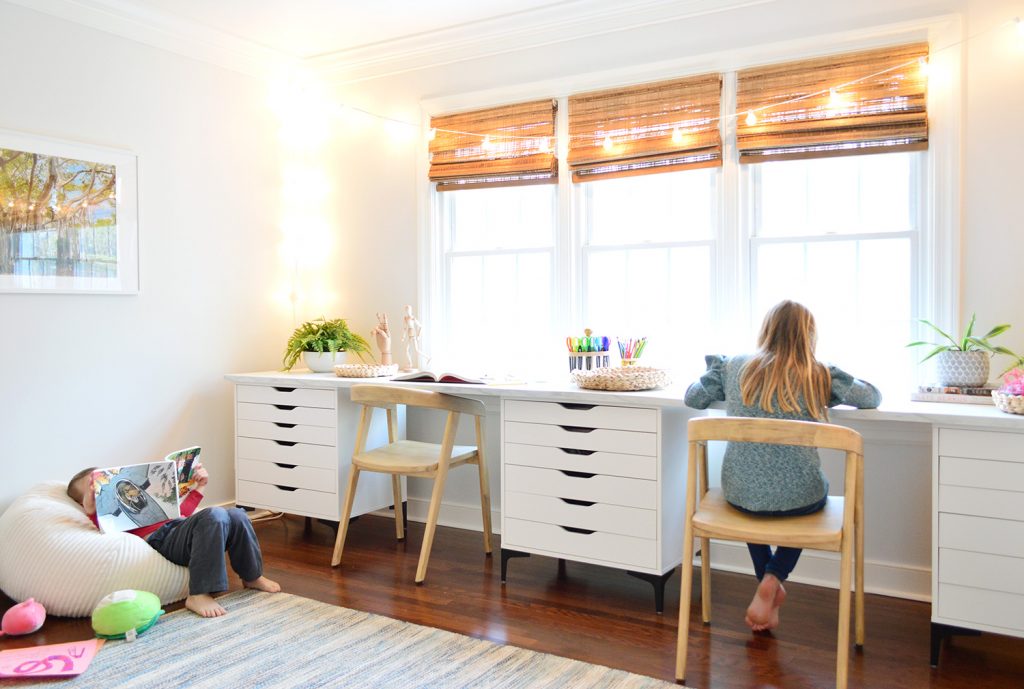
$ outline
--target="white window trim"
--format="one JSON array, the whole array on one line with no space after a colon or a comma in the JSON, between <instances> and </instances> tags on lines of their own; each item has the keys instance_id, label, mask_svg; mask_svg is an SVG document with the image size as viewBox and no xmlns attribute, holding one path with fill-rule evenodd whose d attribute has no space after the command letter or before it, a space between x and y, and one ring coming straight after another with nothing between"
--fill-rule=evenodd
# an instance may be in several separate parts
<instances>
[{"instance_id":1,"label":"white window trim","mask_svg":"<svg viewBox=\"0 0 1024 689\"><path fill-rule=\"evenodd\" d=\"M932 77L928 89L929 149L926 168L924 222L921 228L920 265L926 268L917 274L913 308L917 316L944 323L958 323L960 284L962 93L963 20L957 13L864 29L836 33L611 70L454 95L421 101L422 138L417 152L418 219L418 307L432 323L445 323L442 277L444 254L440 234L432 231L441 218L428 177L427 137L431 115L555 96L559 98L558 137L559 145L558 220L555 255L556 285L553 315L567 329L582 327L575 316L581 312L579 281L572 258L581 250L567 156L567 96L573 93L716 71L727 74L723 97L723 113L735 112L735 72L746 67L924 40L931 44L930 70L945 77L940 84ZM721 205L715 255L717 281L712 314L732 314L732 323L749 323L749 255L744 236L747 219L738 217L741 170L732 143L735 119L725 121Z\"/></svg>"}]
</instances>

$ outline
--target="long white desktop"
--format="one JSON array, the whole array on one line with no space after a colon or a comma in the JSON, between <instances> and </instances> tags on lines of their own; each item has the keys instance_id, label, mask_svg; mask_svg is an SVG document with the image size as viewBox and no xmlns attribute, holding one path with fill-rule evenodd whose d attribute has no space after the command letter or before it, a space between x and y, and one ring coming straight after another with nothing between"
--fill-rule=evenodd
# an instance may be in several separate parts
<instances>
[{"instance_id":1,"label":"long white desktop","mask_svg":"<svg viewBox=\"0 0 1024 689\"><path fill-rule=\"evenodd\" d=\"M654 584L658 611L665 582L680 562L685 479L687 418L708 413L683 406L683 387L641 392L584 391L570 384L464 385L418 383L413 386L481 399L488 406L487 441L502 538L502 579L511 556L534 554L622 569ZM933 665L942 636L965 628L1024 637L1024 416L1007 415L990 406L888 401L877 410L833 409L830 420L857 429L865 438L866 484L866 590L932 602ZM349 399L348 388L359 383L390 383L385 379L343 379L330 374L263 372L225 376L236 389L236 502L336 521L354 440L358 408ZM475 486L450 480L440 523L481 529ZM836 587L839 563L829 554L806 552L793 579ZM361 480L354 515L390 508L393 498L387 476L378 482ZM417 410L402 419L402 433L413 439L435 441L442 425L430 412ZM745 547L717 542L712 548L712 565L723 570L751 571ZM823 466L834 494L843 491L839 457L823 453ZM422 516L426 492L410 482L408 494L410 518ZM369 444L384 443L383 419L379 419Z\"/></svg>"}]
</instances>

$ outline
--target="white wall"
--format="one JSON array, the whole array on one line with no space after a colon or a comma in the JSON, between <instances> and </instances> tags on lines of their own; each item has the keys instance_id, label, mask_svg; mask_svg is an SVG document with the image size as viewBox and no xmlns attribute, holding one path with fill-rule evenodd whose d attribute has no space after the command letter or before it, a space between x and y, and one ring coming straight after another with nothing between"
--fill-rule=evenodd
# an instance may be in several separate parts
<instances>
[{"instance_id":1,"label":"white wall","mask_svg":"<svg viewBox=\"0 0 1024 689\"><path fill-rule=\"evenodd\" d=\"M0 486L0 510L28 487L41 480L65 479L81 467L147 461L188 444L200 444L212 477L207 500L217 502L233 499L232 390L221 378L224 373L275 367L290 327L290 312L276 305L272 294L280 268L278 214L280 190L276 122L266 104L266 85L259 81L0 1L0 60L4 65L0 128L133 150L139 157L141 292L138 296L0 294L0 448L4 479Z\"/></svg>"}]
</instances>

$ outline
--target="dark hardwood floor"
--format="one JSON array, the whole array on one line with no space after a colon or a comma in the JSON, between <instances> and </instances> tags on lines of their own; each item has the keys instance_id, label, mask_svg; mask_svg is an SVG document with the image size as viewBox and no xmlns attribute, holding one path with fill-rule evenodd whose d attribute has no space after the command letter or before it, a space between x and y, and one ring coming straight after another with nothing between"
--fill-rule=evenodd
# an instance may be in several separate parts
<instances>
[{"instance_id":1,"label":"dark hardwood floor","mask_svg":"<svg viewBox=\"0 0 1024 689\"><path fill-rule=\"evenodd\" d=\"M673 680L679 590L678 571L668 584L665 616L655 615L651 585L618 571L570 562L560 579L556 560L539 557L510 560L508 585L499 584L500 557L484 558L480 533L439 527L425 586L412 584L424 526L412 523L407 541L396 543L391 520L366 515L350 526L343 565L333 570L329 565L335 532L330 526L291 517L256 525L265 557L267 575L281 582L285 591L334 604L666 679ZM791 583L781 626L774 635L752 635L742 620L753 589L753 577L715 572L713 578L713 624L706 627L699 622L699 586L696 575L687 685L697 688L827 687L834 685L837 591ZM871 688L963 688L979 689L1024 687L1024 640L990 635L956 638L946 644L938 670L929 668L929 605L868 594L866 647L863 653L853 653L849 686ZM0 637L0 649L88 637L89 621L50 618L42 631L27 637ZM6 610L12 601L0 596L0 609Z\"/></svg>"}]
</instances>

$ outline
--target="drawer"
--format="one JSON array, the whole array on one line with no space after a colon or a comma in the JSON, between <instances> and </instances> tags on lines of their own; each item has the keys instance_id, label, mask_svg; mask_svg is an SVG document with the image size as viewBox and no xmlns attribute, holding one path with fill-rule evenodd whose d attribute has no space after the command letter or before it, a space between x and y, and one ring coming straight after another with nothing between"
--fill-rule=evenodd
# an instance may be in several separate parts
<instances>
[{"instance_id":1,"label":"drawer","mask_svg":"<svg viewBox=\"0 0 1024 689\"><path fill-rule=\"evenodd\" d=\"M337 392L333 390L247 385L236 385L236 401L241 402L295 406L316 407L332 409L336 409Z\"/></svg>"},{"instance_id":2,"label":"drawer","mask_svg":"<svg viewBox=\"0 0 1024 689\"><path fill-rule=\"evenodd\" d=\"M958 620L1008 629L1024 634L1024 596L955 585L939 583L937 614L943 618Z\"/></svg>"},{"instance_id":3,"label":"drawer","mask_svg":"<svg viewBox=\"0 0 1024 689\"><path fill-rule=\"evenodd\" d=\"M956 486L939 485L938 512L1024 521L1024 494L1007 490L994 490Z\"/></svg>"},{"instance_id":4,"label":"drawer","mask_svg":"<svg viewBox=\"0 0 1024 689\"><path fill-rule=\"evenodd\" d=\"M246 459L239 459L236 466L236 478L262 483L274 484L283 486L323 491L337 491L337 469L328 469Z\"/></svg>"},{"instance_id":5,"label":"drawer","mask_svg":"<svg viewBox=\"0 0 1024 689\"><path fill-rule=\"evenodd\" d=\"M510 442L552 447L613 452L617 453L656 456L657 452L657 434L642 432L541 424L505 421L504 428L506 441Z\"/></svg>"},{"instance_id":6,"label":"drawer","mask_svg":"<svg viewBox=\"0 0 1024 689\"><path fill-rule=\"evenodd\" d=\"M1020 462L1024 462L1024 433L1013 433L993 431L977 431L958 429L939 428L938 452L939 456L951 456Z\"/></svg>"},{"instance_id":7,"label":"drawer","mask_svg":"<svg viewBox=\"0 0 1024 689\"><path fill-rule=\"evenodd\" d=\"M236 480L236 502L243 505L258 507L295 514L337 519L340 509L339 496L335 491L331 493L299 488L295 489L284 489L275 485L243 480Z\"/></svg>"},{"instance_id":8,"label":"drawer","mask_svg":"<svg viewBox=\"0 0 1024 689\"><path fill-rule=\"evenodd\" d=\"M271 440L242 437L237 438L236 451L239 459L247 459L329 469L337 469L339 462L339 456L336 448L329 446L300 443L284 444Z\"/></svg>"},{"instance_id":9,"label":"drawer","mask_svg":"<svg viewBox=\"0 0 1024 689\"><path fill-rule=\"evenodd\" d=\"M506 443L504 447L503 460L508 464L611 475L651 480L657 480L657 461L655 457L588 450L577 450L512 443Z\"/></svg>"},{"instance_id":10,"label":"drawer","mask_svg":"<svg viewBox=\"0 0 1024 689\"><path fill-rule=\"evenodd\" d=\"M505 467L505 491L572 499L653 510L657 509L657 482L612 476L592 474L568 475L563 471L510 465Z\"/></svg>"},{"instance_id":11,"label":"drawer","mask_svg":"<svg viewBox=\"0 0 1024 689\"><path fill-rule=\"evenodd\" d=\"M1024 522L951 514L939 514L938 547L1024 558Z\"/></svg>"},{"instance_id":12,"label":"drawer","mask_svg":"<svg viewBox=\"0 0 1024 689\"><path fill-rule=\"evenodd\" d=\"M503 420L535 423L637 431L655 433L658 429L658 412L654 409L646 409L588 404L510 400L505 403Z\"/></svg>"},{"instance_id":13,"label":"drawer","mask_svg":"<svg viewBox=\"0 0 1024 689\"><path fill-rule=\"evenodd\" d=\"M504 547L543 550L555 556L561 555L582 557L616 564L621 566L652 569L657 566L657 541L601 532L583 533L570 531L560 526L540 523L506 517L503 521L502 543Z\"/></svg>"},{"instance_id":14,"label":"drawer","mask_svg":"<svg viewBox=\"0 0 1024 689\"><path fill-rule=\"evenodd\" d=\"M574 527L653 540L657 538L657 512L652 509L644 509L584 501L567 502L561 498L506 491L503 496L503 512L509 517L555 525Z\"/></svg>"},{"instance_id":15,"label":"drawer","mask_svg":"<svg viewBox=\"0 0 1024 689\"><path fill-rule=\"evenodd\" d=\"M262 404L239 402L237 406L237 418L243 420L250 420L319 426L337 428L337 414L334 409L285 405Z\"/></svg>"},{"instance_id":16,"label":"drawer","mask_svg":"<svg viewBox=\"0 0 1024 689\"><path fill-rule=\"evenodd\" d=\"M946 485L983 488L1024 492L1024 463L984 460L941 456L939 460L939 484Z\"/></svg>"},{"instance_id":17,"label":"drawer","mask_svg":"<svg viewBox=\"0 0 1024 689\"><path fill-rule=\"evenodd\" d=\"M939 548L938 582L1024 595L1024 558L1019 558Z\"/></svg>"},{"instance_id":18,"label":"drawer","mask_svg":"<svg viewBox=\"0 0 1024 689\"><path fill-rule=\"evenodd\" d=\"M332 446L336 444L337 428L330 427L284 424L274 422L239 420L235 423L237 436L277 440L288 442L300 442Z\"/></svg>"}]
</instances>

